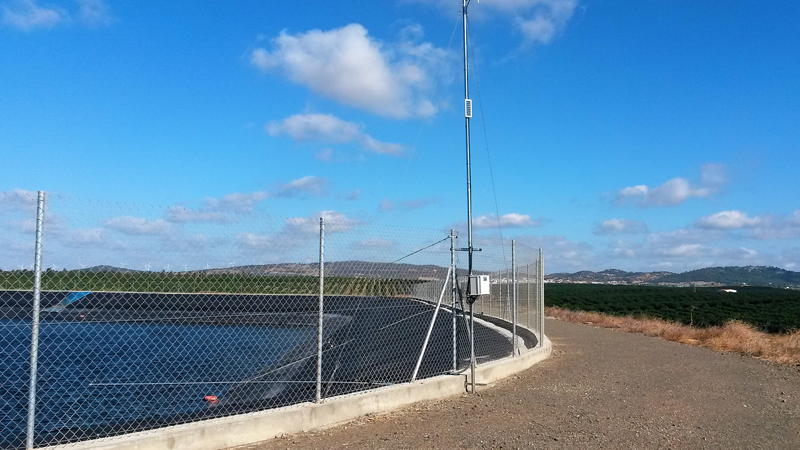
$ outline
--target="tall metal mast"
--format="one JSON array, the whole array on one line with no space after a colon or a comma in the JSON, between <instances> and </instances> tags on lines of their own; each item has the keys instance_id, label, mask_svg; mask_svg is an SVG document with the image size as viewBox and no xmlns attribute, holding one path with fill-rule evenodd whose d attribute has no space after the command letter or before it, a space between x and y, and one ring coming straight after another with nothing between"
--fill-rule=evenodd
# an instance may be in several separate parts
<instances>
[{"instance_id":1,"label":"tall metal mast","mask_svg":"<svg viewBox=\"0 0 800 450\"><path fill-rule=\"evenodd\" d=\"M475 394L475 367L476 363L474 341L474 324L473 303L477 297L472 296L472 292L473 248L472 221L471 173L470 138L470 119L472 115L472 102L469 96L468 69L467 9L471 0L462 0L462 19L463 33L464 67L465 109L466 156L467 182L468 224L468 270L467 287L470 322L469 320L470 356L470 368L471 392Z\"/></svg>"},{"instance_id":2,"label":"tall metal mast","mask_svg":"<svg viewBox=\"0 0 800 450\"><path fill-rule=\"evenodd\" d=\"M470 131L470 119L472 115L472 103L469 97L468 68L467 13L467 9L471 0L462 0L462 15L463 37L464 63L465 112L466 153L467 186L468 240L468 275L472 276L473 258L472 210L471 181Z\"/></svg>"}]
</instances>

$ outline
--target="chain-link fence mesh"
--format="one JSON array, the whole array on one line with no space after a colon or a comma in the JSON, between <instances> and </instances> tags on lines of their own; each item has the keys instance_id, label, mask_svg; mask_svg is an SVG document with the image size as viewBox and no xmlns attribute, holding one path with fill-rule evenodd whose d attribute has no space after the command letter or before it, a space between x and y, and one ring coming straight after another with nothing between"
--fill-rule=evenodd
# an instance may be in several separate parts
<instances>
[{"instance_id":1,"label":"chain-link fence mesh","mask_svg":"<svg viewBox=\"0 0 800 450\"><path fill-rule=\"evenodd\" d=\"M493 355L505 351L507 355L511 355L516 347L517 352L538 346L541 342L542 330L541 317L543 293L539 268L541 266L539 250L528 247L512 241L493 241L477 238L473 246L481 251L474 252L473 272L477 274L488 275L490 282L490 293L477 298L474 305L474 311L477 323L484 321L495 326L495 331L513 339L512 346L501 345L490 339L481 339L478 330L475 334L476 341L475 345L477 363L494 359Z\"/></svg>"},{"instance_id":2,"label":"chain-link fence mesh","mask_svg":"<svg viewBox=\"0 0 800 450\"><path fill-rule=\"evenodd\" d=\"M352 220L332 211L317 217L283 219L256 213L249 198L228 198L198 207L155 207L91 201L48 195L44 205L38 343L32 346L34 322L34 262L37 206L37 193L14 191L0 194L0 344L2 371L0 382L0 448L40 446L73 442L332 397L467 369L470 364L469 308L464 291L467 271L463 240L437 230L372 225ZM513 304L517 307L516 321L535 333L517 332L518 348L536 346L541 299L536 251L516 247L517 285L502 276L511 257L509 245L486 245L476 256L475 273L492 273L492 293L475 302L475 346L477 363L510 356L514 350ZM32 348L38 350L34 395L30 389Z\"/></svg>"},{"instance_id":3,"label":"chain-link fence mesh","mask_svg":"<svg viewBox=\"0 0 800 450\"><path fill-rule=\"evenodd\" d=\"M0 194L0 226L3 231L0 235L0 303L0 357L2 364L0 387L0 430L4 430L1 443L6 446L11 442L18 442L25 439L28 389L30 380L31 302L34 280L33 264L35 223L37 204L37 195L26 191L16 190Z\"/></svg>"}]
</instances>

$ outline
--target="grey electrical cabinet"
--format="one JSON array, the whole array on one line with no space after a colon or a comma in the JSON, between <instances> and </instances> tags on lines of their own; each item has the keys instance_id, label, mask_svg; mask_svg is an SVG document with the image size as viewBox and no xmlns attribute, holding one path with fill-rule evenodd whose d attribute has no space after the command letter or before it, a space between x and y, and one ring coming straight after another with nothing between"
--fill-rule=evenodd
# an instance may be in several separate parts
<instances>
[{"instance_id":1,"label":"grey electrical cabinet","mask_svg":"<svg viewBox=\"0 0 800 450\"><path fill-rule=\"evenodd\" d=\"M482 295L489 295L491 287L490 286L490 280L489 275L474 275L470 277L470 291L467 295L474 297Z\"/></svg>"}]
</instances>

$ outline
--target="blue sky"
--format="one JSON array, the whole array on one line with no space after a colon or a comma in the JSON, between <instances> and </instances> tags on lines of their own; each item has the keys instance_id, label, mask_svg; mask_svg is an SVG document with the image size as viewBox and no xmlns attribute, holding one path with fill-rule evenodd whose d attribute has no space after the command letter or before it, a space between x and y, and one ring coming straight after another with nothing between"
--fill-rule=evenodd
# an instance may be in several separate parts
<instances>
[{"instance_id":1,"label":"blue sky","mask_svg":"<svg viewBox=\"0 0 800 450\"><path fill-rule=\"evenodd\" d=\"M293 218L314 218L323 211L363 223L390 224L442 230L463 226L466 214L460 29L458 0L239 2L120 2L112 0L0 0L0 192L37 191L99 201L162 205L166 222L169 208L179 206L199 216L223 207ZM496 237L498 221L505 236L545 250L549 272L606 269L682 271L712 265L772 265L800 271L800 70L800 4L794 1L711 1L487 0L469 6L472 49L471 96L476 104L472 138L475 224L480 236Z\"/></svg>"}]
</instances>

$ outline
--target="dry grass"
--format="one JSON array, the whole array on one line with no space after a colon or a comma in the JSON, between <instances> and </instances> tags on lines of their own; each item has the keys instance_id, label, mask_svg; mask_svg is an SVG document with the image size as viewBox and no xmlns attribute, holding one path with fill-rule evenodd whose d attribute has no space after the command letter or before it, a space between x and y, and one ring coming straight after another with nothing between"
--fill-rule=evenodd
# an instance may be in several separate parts
<instances>
[{"instance_id":1,"label":"dry grass","mask_svg":"<svg viewBox=\"0 0 800 450\"><path fill-rule=\"evenodd\" d=\"M545 314L564 321L591 325L647 335L685 344L704 347L719 351L734 352L785 365L800 365L800 331L783 334L770 334L757 331L750 325L737 321L731 321L720 327L700 328L662 320L643 317L621 316L611 316L592 312L574 311L553 307L548 307Z\"/></svg>"}]
</instances>

